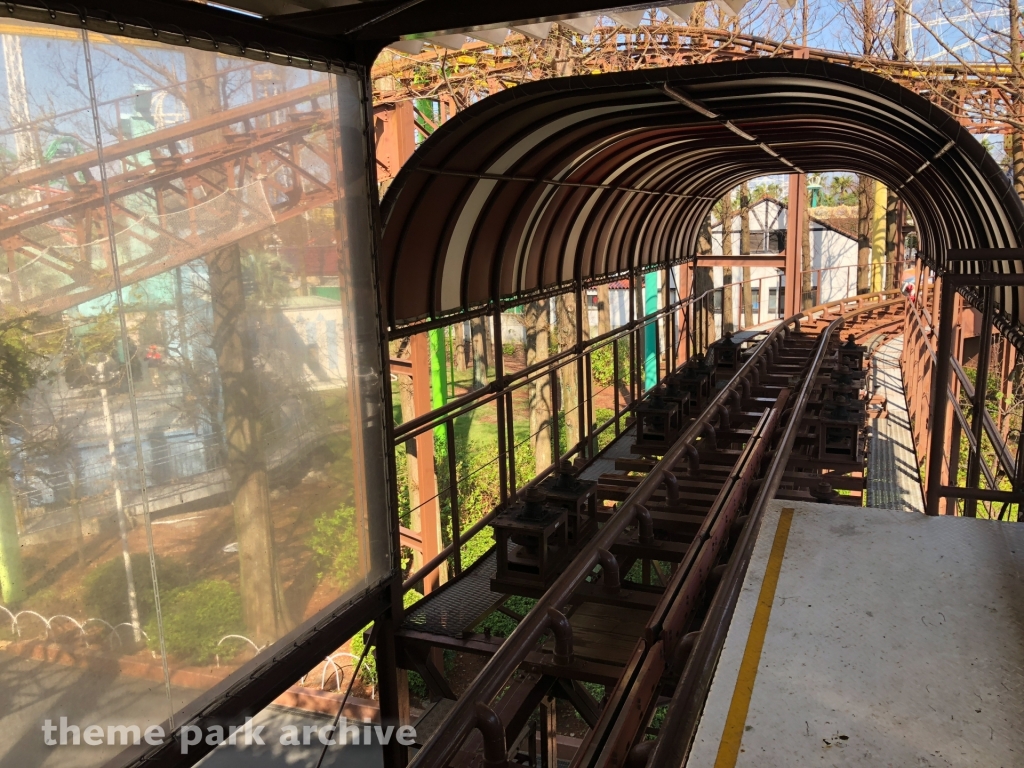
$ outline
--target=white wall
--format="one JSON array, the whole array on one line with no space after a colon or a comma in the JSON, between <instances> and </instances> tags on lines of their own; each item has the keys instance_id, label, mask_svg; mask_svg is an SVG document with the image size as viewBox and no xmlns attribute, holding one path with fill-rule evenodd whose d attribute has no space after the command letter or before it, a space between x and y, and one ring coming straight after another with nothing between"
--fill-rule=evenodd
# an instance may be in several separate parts
<instances>
[{"instance_id":1,"label":"white wall","mask_svg":"<svg viewBox=\"0 0 1024 768\"><path fill-rule=\"evenodd\" d=\"M857 240L812 219L810 228L812 259L812 269L822 271L812 273L812 285L819 288L817 304L856 294ZM748 213L748 221L752 233L775 229L785 229L787 222L787 208L771 199L754 205ZM772 287L778 290L780 270L774 268L754 267L751 271L751 278L760 280L751 285L760 287L760 310L754 322L763 322L778 316L775 312L769 312L769 300ZM721 223L711 227L712 255L723 255ZM740 217L737 213L733 218L731 230L732 253L739 255ZM723 269L714 268L714 285L723 286ZM732 278L734 282L741 279L740 268L732 268ZM734 295L734 318L739 307L739 299Z\"/></svg>"}]
</instances>

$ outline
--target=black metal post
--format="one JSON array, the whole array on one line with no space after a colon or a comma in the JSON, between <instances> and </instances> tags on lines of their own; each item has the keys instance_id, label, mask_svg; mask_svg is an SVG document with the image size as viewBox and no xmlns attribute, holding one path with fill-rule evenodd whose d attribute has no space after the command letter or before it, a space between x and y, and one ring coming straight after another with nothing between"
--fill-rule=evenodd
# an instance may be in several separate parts
<instances>
[{"instance_id":1,"label":"black metal post","mask_svg":"<svg viewBox=\"0 0 1024 768\"><path fill-rule=\"evenodd\" d=\"M397 728L408 723L401 723L401 709L399 685L401 681L398 672L398 662L395 641L396 621L389 615L378 620L377 625L375 654L378 677L380 720L382 727L393 726ZM399 743L397 739L392 739L382 746L385 768L404 768L408 761L407 748ZM397 606L403 605L400 580L394 580L397 587L393 593Z\"/></svg>"}]
</instances>

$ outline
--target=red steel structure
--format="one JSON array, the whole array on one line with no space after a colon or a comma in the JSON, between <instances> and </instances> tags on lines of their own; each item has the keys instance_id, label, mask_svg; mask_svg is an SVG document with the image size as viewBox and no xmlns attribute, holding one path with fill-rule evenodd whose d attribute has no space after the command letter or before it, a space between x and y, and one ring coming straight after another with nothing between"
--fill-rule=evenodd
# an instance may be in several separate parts
<instances>
[{"instance_id":1,"label":"red steel structure","mask_svg":"<svg viewBox=\"0 0 1024 768\"><path fill-rule=\"evenodd\" d=\"M557 759L552 696L568 699L591 728L573 764L678 767L693 735L765 506L771 498L834 499L838 489L858 501L865 482L857 413L847 455L827 455L826 394L839 386L858 390L863 376L844 363L837 334L851 332L850 355L904 327L906 373L919 455L928 455L927 512L939 513L941 499L964 499L964 514L976 514L980 504L1019 504L1022 460L1009 449L1001 416L988 417L988 373L998 332L1004 373L1024 343L1021 298L1024 207L1001 169L965 129L993 88L966 83L944 112L896 82L814 56L762 58L764 41L719 39L714 48L738 60L533 83L491 97L447 120L396 174L381 207L366 201L374 235L362 254L377 269L381 320L361 341L386 361L390 342L467 321L489 322L496 364L493 378L475 391L428 412L421 390L415 419L385 426L390 449L411 441L447 446L451 540L413 574L402 571L395 456L389 455L391 566L389 577L272 644L167 724L179 740L182 726L234 725L266 705L339 644L372 622L382 722L397 723L409 717L400 669L416 669L442 697L456 698L435 660L440 647L490 657L414 757L417 768L475 765L504 766L524 752L531 765L538 746L529 720L539 712L542 765ZM0 219L7 252L63 275L62 287L48 295L15 294L25 308L53 312L111 290L98 240L124 245L125 283L160 273L217 246L217 236L191 215L216 198L256 230L335 199L342 193L295 158L338 151L344 137L319 124L319 103L330 94L316 84L209 116L183 136L172 126L118 144L115 154L88 153L8 178L4 189L29 193ZM713 309L690 266L712 204L740 182L764 174L804 174L838 167L878 177L913 211L920 257L914 301L893 289L850 297L801 311L793 278L783 321L734 342L719 337ZM580 428L528 485L537 488L562 457L611 462L622 473L598 472L599 530L579 541L507 639L473 633L478 611L453 636L436 628L456 614L442 600L473 598L495 611L506 596L478 586L483 558L463 569L461 546L518 502L514 390L548 380L553 391L561 368L575 368ZM368 99L372 61L382 47L404 36L511 23L505 6L432 0L390 0L284 13L276 3L245 2L257 19L202 4L157 0L141 24L131 3L105 0L101 14L10 4L12 16L220 51L256 60L355 71ZM541 361L507 372L501 358L503 310L571 295L579 311L587 291L613 281L628 285L628 321L592 338L577 310L572 343ZM484 405L496 409L500 507L462 531L459 519L454 419ZM627 445L645 407L657 418L674 378L703 382L695 408L658 450ZM628 370L628 396L615 395L614 418L597 426L588 389L596 349L613 343L616 386ZM599 618L634 612L627 643L600 630L591 639L603 658L586 658L571 616L586 608ZM158 746L136 745L112 765L193 765L213 748L202 744L186 756L176 740ZM603 8L585 0L557 3L523 0L516 21L552 22ZM953 323L964 306L979 312L976 382L965 373ZM451 556L453 578L406 611L402 595L435 575ZM361 414L367 424L392 411L392 389L367 376L381 397ZM96 219L101 200L124 217L122 232ZM378 170L372 162L348 171L372 193ZM387 768L406 765L405 749L394 742L384 749ZM646 739L656 707L669 702L657 740ZM959 487L960 436L968 441L967 488ZM404 142L380 164L393 171L411 147ZM788 276L797 278L796 245L784 254ZM603 429L617 437L618 456L599 442ZM372 116L355 143L373 147ZM592 698L581 683L604 684L604 701ZM152 156L143 174L130 159L143 152ZM641 378L652 357L657 391ZM151 210L136 205L141 190L152 191ZM211 142L187 142L197 130L211 133Z\"/></svg>"}]
</instances>

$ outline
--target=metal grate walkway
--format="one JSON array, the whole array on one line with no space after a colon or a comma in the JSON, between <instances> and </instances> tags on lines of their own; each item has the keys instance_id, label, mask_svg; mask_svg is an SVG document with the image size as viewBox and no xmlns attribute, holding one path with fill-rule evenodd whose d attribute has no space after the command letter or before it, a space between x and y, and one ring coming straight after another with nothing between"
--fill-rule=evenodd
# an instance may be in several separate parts
<instances>
[{"instance_id":1,"label":"metal grate walkway","mask_svg":"<svg viewBox=\"0 0 1024 768\"><path fill-rule=\"evenodd\" d=\"M465 571L459 579L449 582L417 603L406 613L402 623L402 629L429 633L448 637L461 638L464 632L472 629L504 596L490 591L490 582L496 572L496 554L493 546L487 554Z\"/></svg>"},{"instance_id":2,"label":"metal grate walkway","mask_svg":"<svg viewBox=\"0 0 1024 768\"><path fill-rule=\"evenodd\" d=\"M872 419L870 430L870 451L868 463L867 507L924 513L924 502L921 489L919 467L911 432L900 363L900 358L903 347L903 337L899 336L883 344L873 359L871 381L873 395L885 395L888 417Z\"/></svg>"},{"instance_id":3,"label":"metal grate walkway","mask_svg":"<svg viewBox=\"0 0 1024 768\"><path fill-rule=\"evenodd\" d=\"M456 638L461 638L465 632L470 630L506 597L491 591L490 583L496 572L496 555L493 547L485 556L468 568L460 578L450 582L420 601L407 612L402 623L402 629ZM621 433L601 457L590 464L579 477L584 480L597 480L602 474L619 473L615 468L615 460L625 458L634 458L630 451L634 438L635 427L631 427Z\"/></svg>"},{"instance_id":4,"label":"metal grate walkway","mask_svg":"<svg viewBox=\"0 0 1024 768\"><path fill-rule=\"evenodd\" d=\"M635 457L630 450L635 438L635 426L631 426L620 434L618 438L610 444L605 452L584 469L580 476L580 480L595 481L605 474L621 474L615 467L615 460Z\"/></svg>"}]
</instances>

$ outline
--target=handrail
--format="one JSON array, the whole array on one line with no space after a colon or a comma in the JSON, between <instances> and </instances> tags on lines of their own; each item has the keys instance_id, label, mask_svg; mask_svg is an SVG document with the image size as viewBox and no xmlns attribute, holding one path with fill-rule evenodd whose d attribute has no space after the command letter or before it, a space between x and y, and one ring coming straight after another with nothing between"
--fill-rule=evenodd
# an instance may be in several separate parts
<instances>
[{"instance_id":1,"label":"handrail","mask_svg":"<svg viewBox=\"0 0 1024 768\"><path fill-rule=\"evenodd\" d=\"M593 350L620 340L637 330L663 317L690 307L718 291L772 278L751 278L708 289L700 295L683 297L663 308L626 323L618 328L596 337L582 341L572 347L516 372L495 380L475 391L466 394L424 414L396 426L393 433L393 445L399 445L438 426L449 418L456 418L464 413L494 401L511 388L525 385L577 360ZM409 335L414 335L418 332L413 329Z\"/></svg>"},{"instance_id":2,"label":"handrail","mask_svg":"<svg viewBox=\"0 0 1024 768\"><path fill-rule=\"evenodd\" d=\"M996 452L999 463L1009 478L1013 477L1016 470L1013 458L988 412L984 411L982 417L982 424ZM924 307L919 307L913 302L908 302L911 309L911 314L917 324L917 331L925 341L925 346L933 363L937 363L937 352L929 340L929 331L933 326L923 323L921 315ZM954 395L951 386L947 383L946 396L972 448L977 451L979 447L974 444L973 434L969 428L967 418L958 400ZM974 388L959 362L951 356L951 367L968 398L973 398ZM998 483L986 463L982 462L981 468L990 486Z\"/></svg>"},{"instance_id":3,"label":"handrail","mask_svg":"<svg viewBox=\"0 0 1024 768\"><path fill-rule=\"evenodd\" d=\"M571 364L595 349L615 343L663 316L682 311L717 291L732 288L740 291L746 282L762 281L767 278L751 278L719 287L714 287L697 296L682 298L658 311L587 341L585 345L578 345L516 374L491 383L484 388L467 394L396 428L393 439L396 446L448 423L465 414L499 399L508 393L533 381L553 374L563 366ZM403 590L407 591L441 565L469 540L475 536L505 508L499 504L430 559L403 581ZM593 440L634 407L634 402L592 431L587 440ZM556 461L528 483L526 487L536 484L548 476L558 462ZM565 458L580 450L581 442L558 458ZM505 455L505 451L499 451L496 461Z\"/></svg>"},{"instance_id":4,"label":"handrail","mask_svg":"<svg viewBox=\"0 0 1024 768\"><path fill-rule=\"evenodd\" d=\"M748 521L740 535L721 582L709 608L702 630L687 660L660 730L662 734L672 734L671 738L659 738L647 763L648 768L677 768L682 765L695 735L704 704L731 621L768 502L773 499L781 483L808 401L817 384L817 375L828 351L829 340L834 332L843 326L849 317L869 310L898 303L904 298L886 301L846 313L832 322L819 337L818 348L806 375L777 450L750 511Z\"/></svg>"},{"instance_id":5,"label":"handrail","mask_svg":"<svg viewBox=\"0 0 1024 768\"><path fill-rule=\"evenodd\" d=\"M791 326L837 307L841 310L853 302L862 312L880 305L876 302L864 308L865 301L894 293L902 297L899 291L884 291L840 300L808 309L778 324L755 348L727 385L721 389L652 470L617 508L602 528L550 587L497 650L451 710L446 719L410 763L410 768L440 768L449 764L475 727L475 707L478 702L488 704L504 687L508 679L550 626L549 609L560 610L578 588L582 585L625 529L634 524L638 506L645 504L664 483L665 469L673 467L687 455L692 446L718 416L721 408L727 405L741 381L758 365L770 346Z\"/></svg>"}]
</instances>

